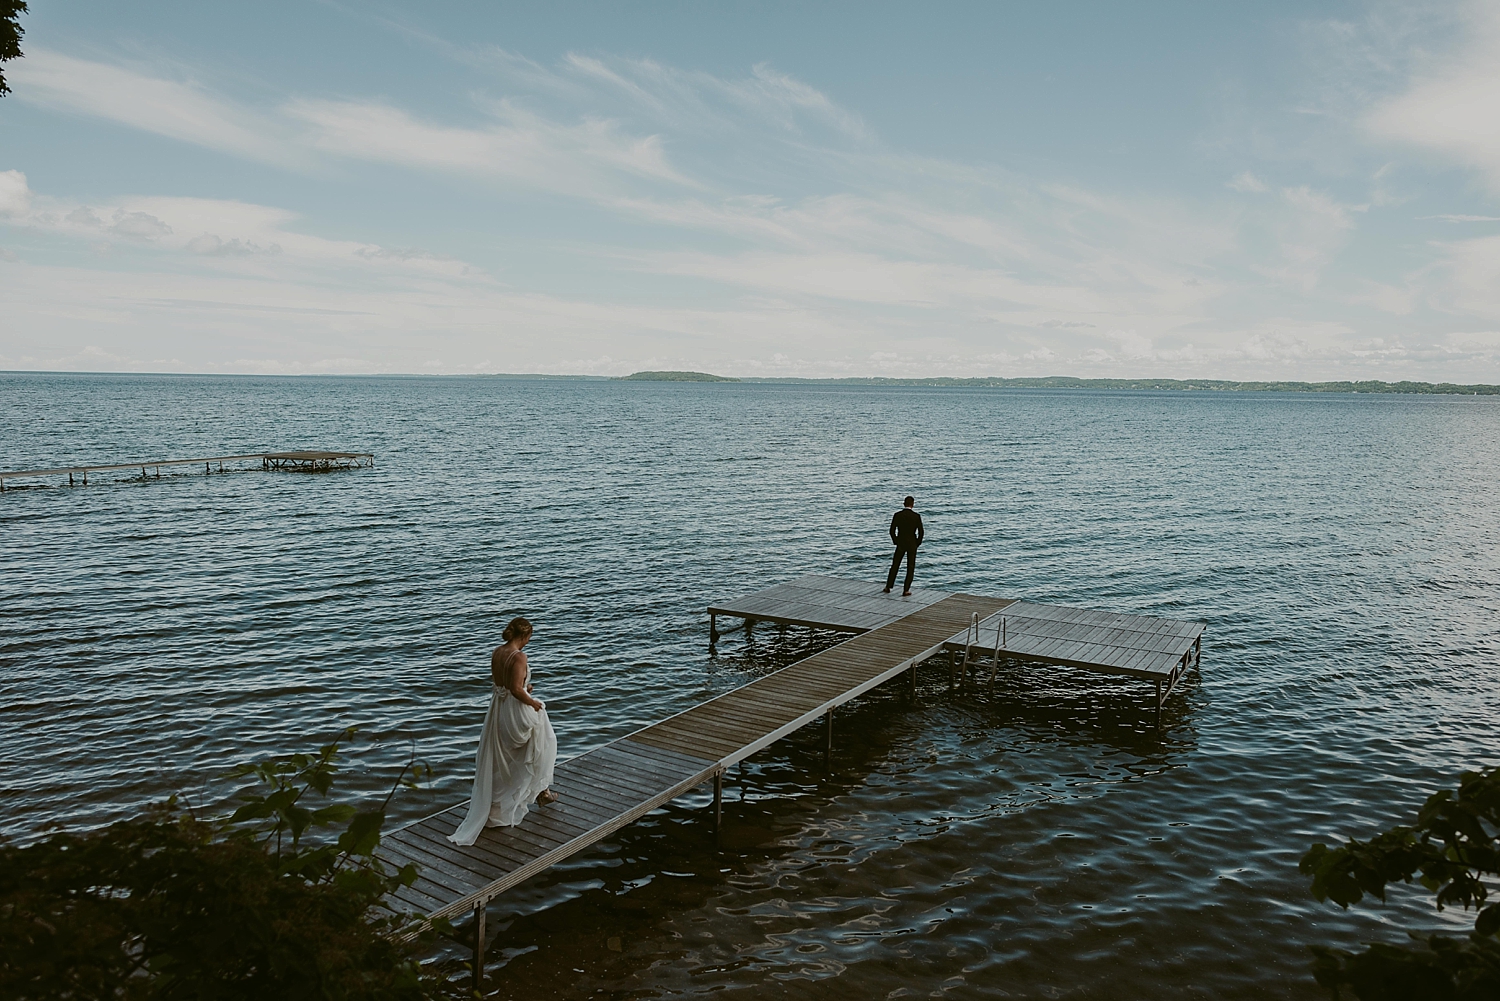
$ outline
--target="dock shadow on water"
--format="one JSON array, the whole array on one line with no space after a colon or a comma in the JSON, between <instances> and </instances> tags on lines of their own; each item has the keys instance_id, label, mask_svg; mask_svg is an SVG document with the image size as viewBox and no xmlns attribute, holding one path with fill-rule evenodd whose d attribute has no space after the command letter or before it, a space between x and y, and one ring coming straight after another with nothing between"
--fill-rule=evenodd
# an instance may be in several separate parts
<instances>
[{"instance_id":1,"label":"dock shadow on water","mask_svg":"<svg viewBox=\"0 0 1500 1001\"><path fill-rule=\"evenodd\" d=\"M903 996L903 984L940 982L945 993L987 990L1008 978L995 934L1007 924L1033 921L1059 874L1100 851L1079 833L1047 829L1039 842L1028 815L1105 799L1115 786L1162 776L1193 740L1182 698L1173 702L1158 730L1154 700L1132 687L1049 667L1042 677L1023 666L1001 668L995 683L950 689L943 658L924 666L915 701L901 678L839 709L833 758L825 762L821 725L809 727L771 746L726 774L723 827L715 838L707 790L685 796L491 903L488 921L495 934L487 977L492 996L507 998L660 997L726 991L756 996ZM714 667L758 677L840 641L840 637L796 630L720 651ZM1011 847L1004 852L976 850L975 828ZM1017 863L1023 856L1031 877L1017 878ZM995 880L1003 880L1011 891L997 900Z\"/></svg>"}]
</instances>

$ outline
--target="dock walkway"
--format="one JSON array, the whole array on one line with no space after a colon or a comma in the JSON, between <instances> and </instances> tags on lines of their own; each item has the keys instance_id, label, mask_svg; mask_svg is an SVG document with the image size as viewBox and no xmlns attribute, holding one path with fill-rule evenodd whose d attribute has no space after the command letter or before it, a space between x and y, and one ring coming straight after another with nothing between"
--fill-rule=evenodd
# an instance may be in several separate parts
<instances>
[{"instance_id":1,"label":"dock walkway","mask_svg":"<svg viewBox=\"0 0 1500 1001\"><path fill-rule=\"evenodd\" d=\"M561 797L556 803L532 811L514 828L487 828L473 847L461 848L446 840L466 815L467 803L459 804L384 837L377 854L395 866L416 862L421 874L413 886L396 891L391 902L432 917L453 916L475 909L512 886L581 851L678 796L706 782L714 782L716 820L720 809L722 776L727 768L821 717L826 719L831 742L833 709L939 653L948 639L978 613L983 619L1010 603L1006 600L954 593L737 689L597 749L557 764L553 788Z\"/></svg>"},{"instance_id":2,"label":"dock walkway","mask_svg":"<svg viewBox=\"0 0 1500 1001\"><path fill-rule=\"evenodd\" d=\"M224 463L260 462L263 469L308 472L321 472L373 466L374 458L372 453L322 451L283 451L184 459L147 460L120 464L84 465L43 469L0 472L0 493L6 490L5 481L23 478L37 478L67 475L70 485L75 485L75 475L87 486L89 473L140 469L142 478L147 478L147 469L154 470L157 479L162 468L203 465L206 473L213 471L224 472Z\"/></svg>"}]
</instances>

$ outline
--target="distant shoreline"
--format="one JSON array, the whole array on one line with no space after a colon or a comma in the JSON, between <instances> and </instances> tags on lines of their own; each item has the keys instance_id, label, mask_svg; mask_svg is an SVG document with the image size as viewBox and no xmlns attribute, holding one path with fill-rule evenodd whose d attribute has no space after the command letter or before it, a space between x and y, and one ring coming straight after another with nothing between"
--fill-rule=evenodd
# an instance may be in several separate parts
<instances>
[{"instance_id":1,"label":"distant shoreline","mask_svg":"<svg viewBox=\"0 0 1500 1001\"><path fill-rule=\"evenodd\" d=\"M1006 378L992 377L964 378L942 377L916 378L869 377L811 378L787 377L727 377L696 373L636 373L629 376L611 376L535 373L455 373L451 374L395 373L342 374L330 373L276 374L262 373L109 372L93 371L2 370L0 376L60 376L251 379L256 378L446 379L455 378L503 379L518 381L619 382L625 381L894 387L1175 391L1320 393L1479 396L1500 396L1500 385L1437 383L1413 381L1387 382L1376 380L1307 382L1297 381L1247 381L1196 379L1091 379L1059 376Z\"/></svg>"},{"instance_id":2,"label":"distant shoreline","mask_svg":"<svg viewBox=\"0 0 1500 1001\"><path fill-rule=\"evenodd\" d=\"M1433 395L1500 395L1500 385L1436 383L1405 381L1390 383L1375 380L1322 382L1151 379L1088 379L1064 377L958 379L954 378L908 379L870 377L833 379L741 378L742 383L803 383L892 386L922 386L968 388L1047 388L1180 391L1342 393Z\"/></svg>"},{"instance_id":3,"label":"distant shoreline","mask_svg":"<svg viewBox=\"0 0 1500 1001\"><path fill-rule=\"evenodd\" d=\"M749 377L732 378L694 372L640 372L618 378L623 381L692 382L730 382L764 384L850 385L974 388L1043 388L1178 391L1348 393L1427 395L1500 395L1500 386L1479 384L1468 385L1406 381L1391 383L1375 380L1318 382L1151 379L1088 379L1062 376L1005 378L993 377L965 378L942 377L928 378L853 377L833 378Z\"/></svg>"}]
</instances>

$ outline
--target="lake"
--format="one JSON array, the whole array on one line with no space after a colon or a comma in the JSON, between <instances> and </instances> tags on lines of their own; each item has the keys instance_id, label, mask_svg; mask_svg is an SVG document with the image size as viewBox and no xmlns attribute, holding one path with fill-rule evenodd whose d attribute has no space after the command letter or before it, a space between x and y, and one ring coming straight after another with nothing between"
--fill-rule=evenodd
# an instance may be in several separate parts
<instances>
[{"instance_id":1,"label":"lake","mask_svg":"<svg viewBox=\"0 0 1500 1001\"><path fill-rule=\"evenodd\" d=\"M496 902L492 981L505 997L637 997L730 990L758 997L1318 998L1305 945L1402 938L1402 928L1465 928L1473 915L1436 913L1422 891L1347 914L1311 899L1295 864L1311 841L1371 833L1402 820L1463 769L1498 762L1500 706L1500 401L1490 398L1315 394L1117 392L444 378L295 378L0 374L0 465L8 469L303 448L373 451L375 468L324 475L171 472L145 482L102 473L86 488L38 482L0 496L1 834L24 841L50 828L103 824L175 792L213 810L236 790L222 775L238 763L309 747L358 724L346 787L374 797L413 751L436 770L431 789L396 798L397 823L466 799L488 690L488 655L508 617L525 613L538 627L528 652L565 756L585 751L828 646L836 638L800 629L728 636L710 656L706 604L810 572L881 580L890 557L885 525L908 492L927 522L918 585L1206 621L1202 667L1173 694L1159 732L1146 686L1053 667L1009 670L995 689L951 693L931 670L914 704L896 683L842 710L832 768L824 769L817 727L777 744L728 776L723 844L715 851L704 793L678 801Z\"/></svg>"}]
</instances>

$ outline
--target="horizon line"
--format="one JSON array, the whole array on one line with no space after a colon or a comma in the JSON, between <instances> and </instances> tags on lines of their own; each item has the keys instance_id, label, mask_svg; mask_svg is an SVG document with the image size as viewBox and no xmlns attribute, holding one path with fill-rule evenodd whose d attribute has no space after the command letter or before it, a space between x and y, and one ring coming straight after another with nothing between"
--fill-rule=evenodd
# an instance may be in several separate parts
<instances>
[{"instance_id":1,"label":"horizon line","mask_svg":"<svg viewBox=\"0 0 1500 1001\"><path fill-rule=\"evenodd\" d=\"M1382 392L1394 395L1500 395L1500 384L1465 384L1409 379L1393 381L1377 379L1246 379L1159 377L1005 376L766 376L719 376L720 383L793 384L854 384L946 388L1081 388L1190 391L1198 387L1223 391L1339 392L1327 387L1385 387ZM318 372L290 373L190 372L102 370L0 369L0 376L72 376L242 379L246 378L447 379L460 378L587 381L651 381L672 382L689 380L631 380L629 376L567 373L514 373L492 372L450 373L394 372L358 373ZM1405 391L1394 387L1412 387Z\"/></svg>"}]
</instances>

